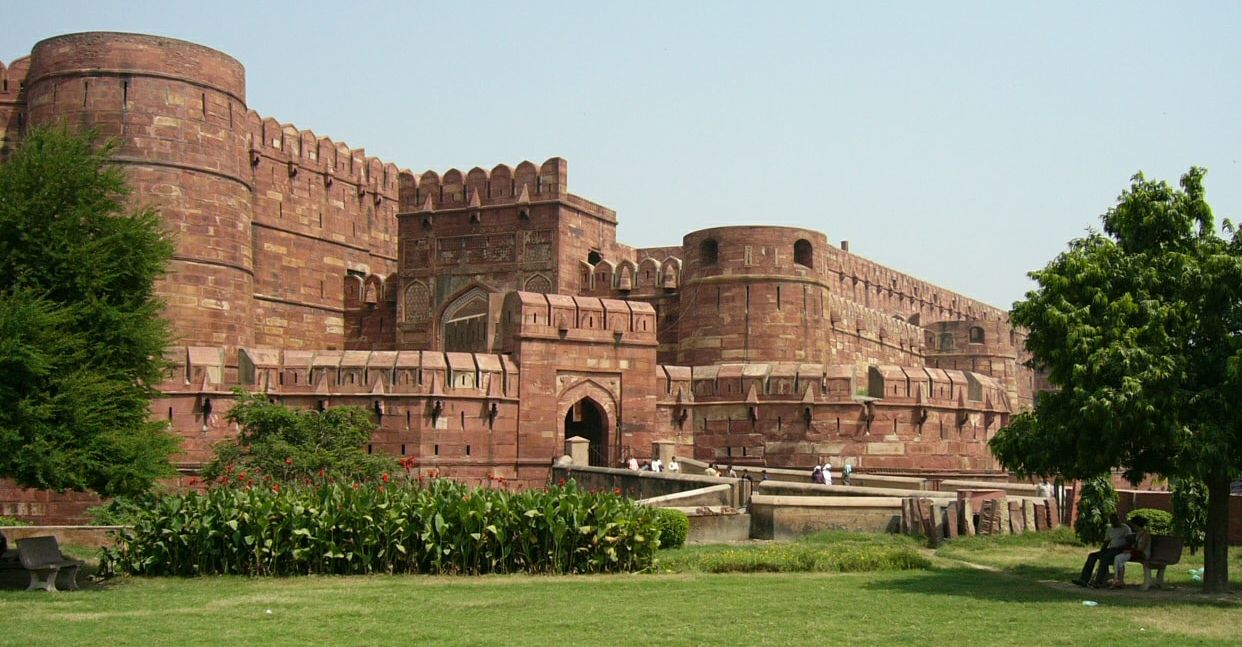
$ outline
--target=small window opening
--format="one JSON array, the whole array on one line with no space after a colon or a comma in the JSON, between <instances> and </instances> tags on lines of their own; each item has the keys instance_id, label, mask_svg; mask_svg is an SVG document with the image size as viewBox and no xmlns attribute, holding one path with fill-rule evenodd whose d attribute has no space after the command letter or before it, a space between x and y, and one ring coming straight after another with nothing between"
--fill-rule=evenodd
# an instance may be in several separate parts
<instances>
[{"instance_id":1,"label":"small window opening","mask_svg":"<svg viewBox=\"0 0 1242 647\"><path fill-rule=\"evenodd\" d=\"M811 243L804 239L800 239L794 243L794 251L795 263L810 268L814 268L813 251Z\"/></svg>"},{"instance_id":2,"label":"small window opening","mask_svg":"<svg viewBox=\"0 0 1242 647\"><path fill-rule=\"evenodd\" d=\"M701 264L705 266L715 266L718 262L719 247L716 240L709 238L701 242L699 248L699 259Z\"/></svg>"}]
</instances>

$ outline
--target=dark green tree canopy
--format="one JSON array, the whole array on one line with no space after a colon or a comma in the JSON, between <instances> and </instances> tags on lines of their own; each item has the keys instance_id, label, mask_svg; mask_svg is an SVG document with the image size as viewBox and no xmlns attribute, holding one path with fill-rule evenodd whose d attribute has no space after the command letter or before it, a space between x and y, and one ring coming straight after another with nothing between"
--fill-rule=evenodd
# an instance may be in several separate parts
<instances>
[{"instance_id":1,"label":"dark green tree canopy","mask_svg":"<svg viewBox=\"0 0 1242 647\"><path fill-rule=\"evenodd\" d=\"M297 481L316 478L323 474L347 480L363 481L378 478L384 473L396 471L398 465L392 457L366 454L362 448L369 440L375 425L368 410L358 407L334 407L321 411L293 409L269 402L262 394L250 394L236 390L237 400L226 418L240 427L238 438L223 441L215 446L216 456L203 470L203 478L209 481L229 480L235 483L238 475L244 472L251 481L266 477L281 481Z\"/></svg>"},{"instance_id":2,"label":"dark green tree canopy","mask_svg":"<svg viewBox=\"0 0 1242 647\"><path fill-rule=\"evenodd\" d=\"M1138 175L1103 218L1103 232L1089 232L1033 276L1039 286L1013 307L1012 322L1029 330L1027 345L1037 366L1046 370L1056 390L1038 395L1035 412L1019 415L992 440L992 450L1007 468L1025 474L1059 474L1071 478L1090 478L1120 467L1133 482L1148 474L1202 479L1220 505L1227 505L1229 479L1242 469L1242 404L1237 396L1242 378L1242 244L1237 235L1221 237L1205 197L1202 169L1194 168L1182 177L1180 189ZM1225 570L1221 551L1216 574ZM1214 564L1209 554L1209 580Z\"/></svg>"},{"instance_id":3,"label":"dark green tree canopy","mask_svg":"<svg viewBox=\"0 0 1242 647\"><path fill-rule=\"evenodd\" d=\"M143 492L158 478L172 473L168 458L178 444L163 424L149 420L149 403L163 370L162 353L170 338L153 288L174 248L156 213L148 209L126 210L128 189L121 169L108 163L114 149L91 135L75 136L63 130L33 129L0 170L0 476L13 478L23 486L53 489L91 490L107 495Z\"/></svg>"}]
</instances>

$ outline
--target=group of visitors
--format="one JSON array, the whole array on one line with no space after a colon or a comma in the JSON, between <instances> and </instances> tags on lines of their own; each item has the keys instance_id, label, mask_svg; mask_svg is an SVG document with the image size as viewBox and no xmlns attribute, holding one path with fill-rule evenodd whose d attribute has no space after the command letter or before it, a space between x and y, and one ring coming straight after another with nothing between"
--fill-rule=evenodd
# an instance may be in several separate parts
<instances>
[{"instance_id":1,"label":"group of visitors","mask_svg":"<svg viewBox=\"0 0 1242 647\"><path fill-rule=\"evenodd\" d=\"M813 468L811 472L811 479L812 483L829 485L833 485L833 478L831 461L827 460L821 465L817 463ZM852 476L853 467L851 463L846 462L841 469L842 481L843 485L850 485Z\"/></svg>"},{"instance_id":2,"label":"group of visitors","mask_svg":"<svg viewBox=\"0 0 1242 647\"><path fill-rule=\"evenodd\" d=\"M1150 556L1151 536L1147 529L1147 520L1141 516L1135 516L1130 520L1137 532L1124 522L1119 513L1111 519L1110 526L1106 531L1106 540L1104 546L1099 550L1089 554L1079 578L1072 583L1086 587L1101 588L1105 586L1109 565L1112 564L1115 575L1110 588L1123 588L1125 584L1125 564L1130 561L1144 561Z\"/></svg>"},{"instance_id":3,"label":"group of visitors","mask_svg":"<svg viewBox=\"0 0 1242 647\"><path fill-rule=\"evenodd\" d=\"M637 457L631 455L624 463L629 470L636 471L641 471L673 473L681 473L681 467L676 456L672 456L666 465L657 455L651 461L640 463ZM711 462L704 470L704 475L711 476L726 476L730 478L738 478L738 474L732 465L723 467Z\"/></svg>"}]
</instances>

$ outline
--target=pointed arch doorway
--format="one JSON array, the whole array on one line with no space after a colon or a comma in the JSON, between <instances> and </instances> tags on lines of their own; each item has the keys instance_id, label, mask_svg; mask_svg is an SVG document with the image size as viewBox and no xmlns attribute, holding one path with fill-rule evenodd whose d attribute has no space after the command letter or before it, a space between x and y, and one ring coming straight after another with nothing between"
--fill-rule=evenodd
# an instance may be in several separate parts
<instances>
[{"instance_id":1,"label":"pointed arch doorway","mask_svg":"<svg viewBox=\"0 0 1242 647\"><path fill-rule=\"evenodd\" d=\"M609 467L608 434L607 415L602 407L589 397L583 397L575 402L567 409L564 419L564 438L581 437L589 441L589 465Z\"/></svg>"}]
</instances>

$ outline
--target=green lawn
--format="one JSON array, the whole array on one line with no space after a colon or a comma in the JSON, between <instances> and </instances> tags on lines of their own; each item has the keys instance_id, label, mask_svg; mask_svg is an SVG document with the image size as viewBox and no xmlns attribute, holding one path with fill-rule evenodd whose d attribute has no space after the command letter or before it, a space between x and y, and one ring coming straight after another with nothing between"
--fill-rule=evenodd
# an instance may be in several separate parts
<instances>
[{"instance_id":1,"label":"green lawn","mask_svg":"<svg viewBox=\"0 0 1242 647\"><path fill-rule=\"evenodd\" d=\"M49 640L55 644L172 645L428 644L433 645L597 645L643 643L675 645L904 644L1235 644L1242 633L1242 603L1212 601L1184 589L1176 594L1104 593L1044 583L1073 571L1083 550L1021 538L1006 540L976 540L941 549L928 569L869 573L706 574L692 571L696 555L749 548L692 548L664 553L664 570L691 571L615 576L571 577L500 576L472 578L397 576L252 579L225 577L194 579L128 579L76 593L44 594L0 590L1 645L27 645ZM831 550L851 544L906 545L903 538L862 539L827 535L808 542ZM988 563L1001 571L981 570L955 560ZM1033 572L1022 565L1028 557L1031 564L1052 564ZM1083 599L1099 600L1099 607L1083 607Z\"/></svg>"}]
</instances>

